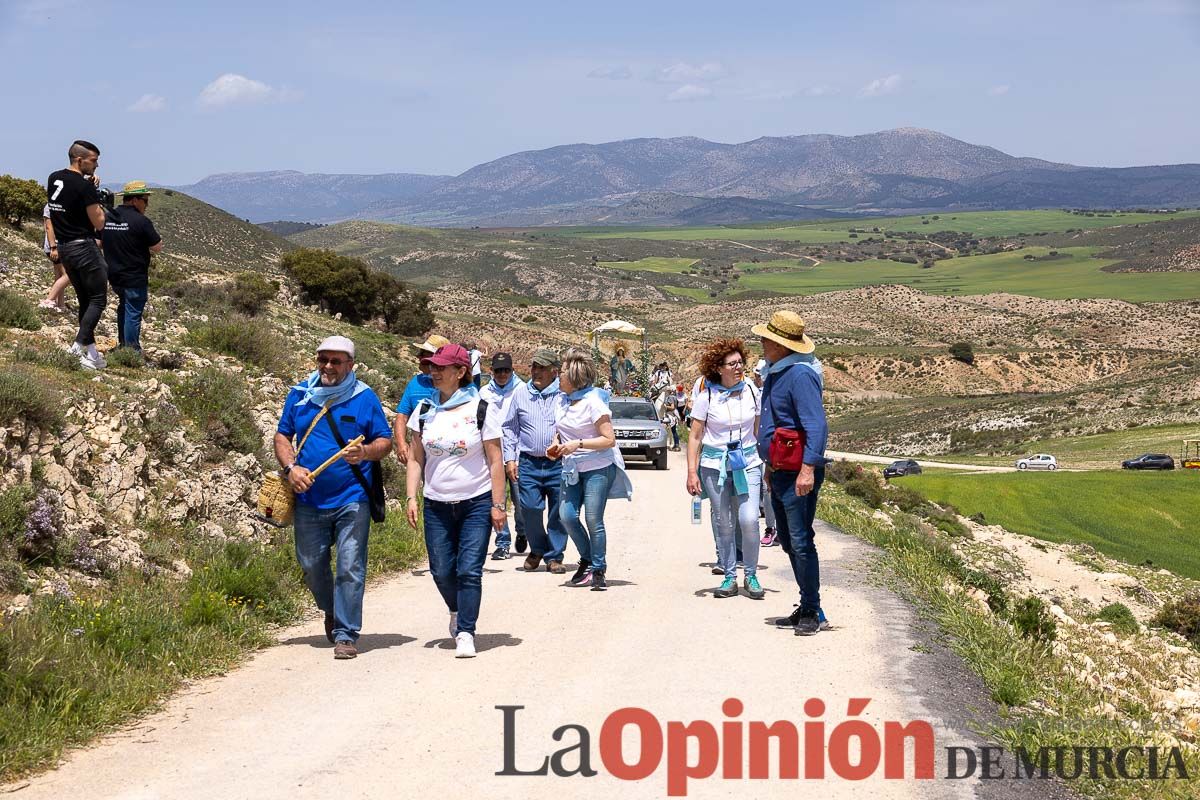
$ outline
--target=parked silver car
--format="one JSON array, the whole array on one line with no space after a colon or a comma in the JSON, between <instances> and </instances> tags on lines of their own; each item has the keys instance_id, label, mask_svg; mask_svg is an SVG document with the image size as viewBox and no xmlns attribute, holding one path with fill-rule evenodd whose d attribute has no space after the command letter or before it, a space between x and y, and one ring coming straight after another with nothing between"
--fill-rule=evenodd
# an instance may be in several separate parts
<instances>
[{"instance_id":1,"label":"parked silver car","mask_svg":"<svg viewBox=\"0 0 1200 800\"><path fill-rule=\"evenodd\" d=\"M1025 457L1018 460L1015 465L1018 470L1040 469L1044 469L1052 471L1057 470L1058 467L1056 458L1052 455L1046 454L1036 454L1034 455Z\"/></svg>"},{"instance_id":2,"label":"parked silver car","mask_svg":"<svg viewBox=\"0 0 1200 800\"><path fill-rule=\"evenodd\" d=\"M667 470L668 433L666 427L658 418L653 405L643 398L614 396L610 400L614 432L620 452L625 459L640 459L654 463L657 470Z\"/></svg>"}]
</instances>

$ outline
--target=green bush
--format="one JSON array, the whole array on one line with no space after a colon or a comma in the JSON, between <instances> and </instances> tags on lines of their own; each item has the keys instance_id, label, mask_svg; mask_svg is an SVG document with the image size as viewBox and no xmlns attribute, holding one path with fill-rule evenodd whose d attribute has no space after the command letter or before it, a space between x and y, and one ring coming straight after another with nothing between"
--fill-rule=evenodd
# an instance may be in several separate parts
<instances>
[{"instance_id":1,"label":"green bush","mask_svg":"<svg viewBox=\"0 0 1200 800\"><path fill-rule=\"evenodd\" d=\"M20 295L8 289L0 288L0 326L28 330L39 330L42 326L41 321L33 305Z\"/></svg>"},{"instance_id":2,"label":"green bush","mask_svg":"<svg viewBox=\"0 0 1200 800\"><path fill-rule=\"evenodd\" d=\"M1180 634L1189 640L1193 645L1200 646L1200 594L1191 594L1180 599L1166 604L1152 620L1152 624Z\"/></svg>"},{"instance_id":3,"label":"green bush","mask_svg":"<svg viewBox=\"0 0 1200 800\"><path fill-rule=\"evenodd\" d=\"M28 372L13 368L0 369L0 422L7 422L22 416L30 423L42 428L58 430L63 422L60 397L56 391L46 386L33 375Z\"/></svg>"},{"instance_id":4,"label":"green bush","mask_svg":"<svg viewBox=\"0 0 1200 800\"><path fill-rule=\"evenodd\" d=\"M281 370L286 364L287 348L283 339L268 325L261 321L237 315L227 320L212 321L191 331L186 339L189 343L210 349L238 359L244 363L253 364L269 372Z\"/></svg>"},{"instance_id":5,"label":"green bush","mask_svg":"<svg viewBox=\"0 0 1200 800\"><path fill-rule=\"evenodd\" d=\"M219 460L230 450L245 453L256 453L261 447L261 436L255 424L251 409L251 400L242 377L212 367L198 372L175 392L180 411L196 423L208 448L208 455Z\"/></svg>"},{"instance_id":6,"label":"green bush","mask_svg":"<svg viewBox=\"0 0 1200 800\"><path fill-rule=\"evenodd\" d=\"M1056 623L1041 599L1033 596L1029 596L1021 600L1013 609L1011 619L1014 626L1021 635L1038 641L1051 642L1056 638Z\"/></svg>"},{"instance_id":7,"label":"green bush","mask_svg":"<svg viewBox=\"0 0 1200 800\"><path fill-rule=\"evenodd\" d=\"M28 345L21 344L14 347L12 351L12 357L15 362L34 364L64 371L77 371L81 369L79 357L59 348L41 349Z\"/></svg>"},{"instance_id":8,"label":"green bush","mask_svg":"<svg viewBox=\"0 0 1200 800\"><path fill-rule=\"evenodd\" d=\"M16 226L27 220L34 220L41 217L46 198L45 188L35 180L21 179L8 174L0 176L0 220Z\"/></svg>"},{"instance_id":9,"label":"green bush","mask_svg":"<svg viewBox=\"0 0 1200 800\"><path fill-rule=\"evenodd\" d=\"M303 248L288 252L281 259L281 266L297 281L306 300L333 314L340 313L349 321L360 324L372 319L383 319L388 331L400 335L420 335L433 326L433 315L428 306L429 294L414 290L388 274L372 270L362 261L325 250Z\"/></svg>"},{"instance_id":10,"label":"green bush","mask_svg":"<svg viewBox=\"0 0 1200 800\"><path fill-rule=\"evenodd\" d=\"M265 309L269 301L273 299L278 292L279 286L278 282L267 279L260 274L251 272L245 272L238 275L230 292L233 306L248 316L255 316Z\"/></svg>"},{"instance_id":11,"label":"green bush","mask_svg":"<svg viewBox=\"0 0 1200 800\"><path fill-rule=\"evenodd\" d=\"M949 349L949 353L953 358L969 365L973 364L974 358L973 346L968 342L960 341L952 344Z\"/></svg>"},{"instance_id":12,"label":"green bush","mask_svg":"<svg viewBox=\"0 0 1200 800\"><path fill-rule=\"evenodd\" d=\"M1122 603L1113 603L1102 608L1096 615L1096 619L1110 623L1113 631L1126 635L1135 634L1140 631L1140 626L1130 609Z\"/></svg>"},{"instance_id":13,"label":"green bush","mask_svg":"<svg viewBox=\"0 0 1200 800\"><path fill-rule=\"evenodd\" d=\"M113 366L129 368L141 368L145 366L146 362L143 354L139 351L131 347L118 347L107 354L108 365Z\"/></svg>"}]
</instances>

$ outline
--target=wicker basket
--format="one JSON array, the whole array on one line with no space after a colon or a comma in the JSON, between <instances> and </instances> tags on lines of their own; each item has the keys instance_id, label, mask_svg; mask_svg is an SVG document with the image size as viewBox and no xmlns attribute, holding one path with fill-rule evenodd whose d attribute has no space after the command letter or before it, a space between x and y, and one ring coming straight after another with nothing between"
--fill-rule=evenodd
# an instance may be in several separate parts
<instances>
[{"instance_id":1,"label":"wicker basket","mask_svg":"<svg viewBox=\"0 0 1200 800\"><path fill-rule=\"evenodd\" d=\"M293 517L295 502L294 493L288 481L277 472L269 472L264 475L257 499L257 516L267 522L282 527L291 524Z\"/></svg>"}]
</instances>

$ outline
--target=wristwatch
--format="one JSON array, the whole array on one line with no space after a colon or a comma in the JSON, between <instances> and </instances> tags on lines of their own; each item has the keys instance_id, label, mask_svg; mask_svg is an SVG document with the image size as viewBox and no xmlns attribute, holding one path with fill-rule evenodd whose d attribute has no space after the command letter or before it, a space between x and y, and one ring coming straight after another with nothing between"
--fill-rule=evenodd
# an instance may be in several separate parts
<instances>
[{"instance_id":1,"label":"wristwatch","mask_svg":"<svg viewBox=\"0 0 1200 800\"><path fill-rule=\"evenodd\" d=\"M295 465L295 463L292 463L282 469L281 474L286 477L288 475Z\"/></svg>"},{"instance_id":2,"label":"wristwatch","mask_svg":"<svg viewBox=\"0 0 1200 800\"><path fill-rule=\"evenodd\" d=\"M503 511L507 510L506 504L496 503L491 504L491 508Z\"/></svg>"}]
</instances>

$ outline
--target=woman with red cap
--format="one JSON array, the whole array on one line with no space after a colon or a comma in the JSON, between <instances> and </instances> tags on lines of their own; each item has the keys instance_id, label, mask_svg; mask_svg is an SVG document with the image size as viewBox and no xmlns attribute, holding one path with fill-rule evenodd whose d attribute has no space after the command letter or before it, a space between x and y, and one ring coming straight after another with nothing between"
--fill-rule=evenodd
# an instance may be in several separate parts
<instances>
[{"instance_id":1,"label":"woman with red cap","mask_svg":"<svg viewBox=\"0 0 1200 800\"><path fill-rule=\"evenodd\" d=\"M456 658L475 657L475 634L482 593L481 581L491 530L501 531L506 522L506 500L501 444L501 423L499 411L481 400L472 379L470 354L462 346L448 343L426 358L435 390L434 396L421 401L407 425L413 435L407 475L407 517L415 528L418 523L417 489L424 480L424 533L432 577L450 612L449 630L456 643Z\"/></svg>"}]
</instances>

